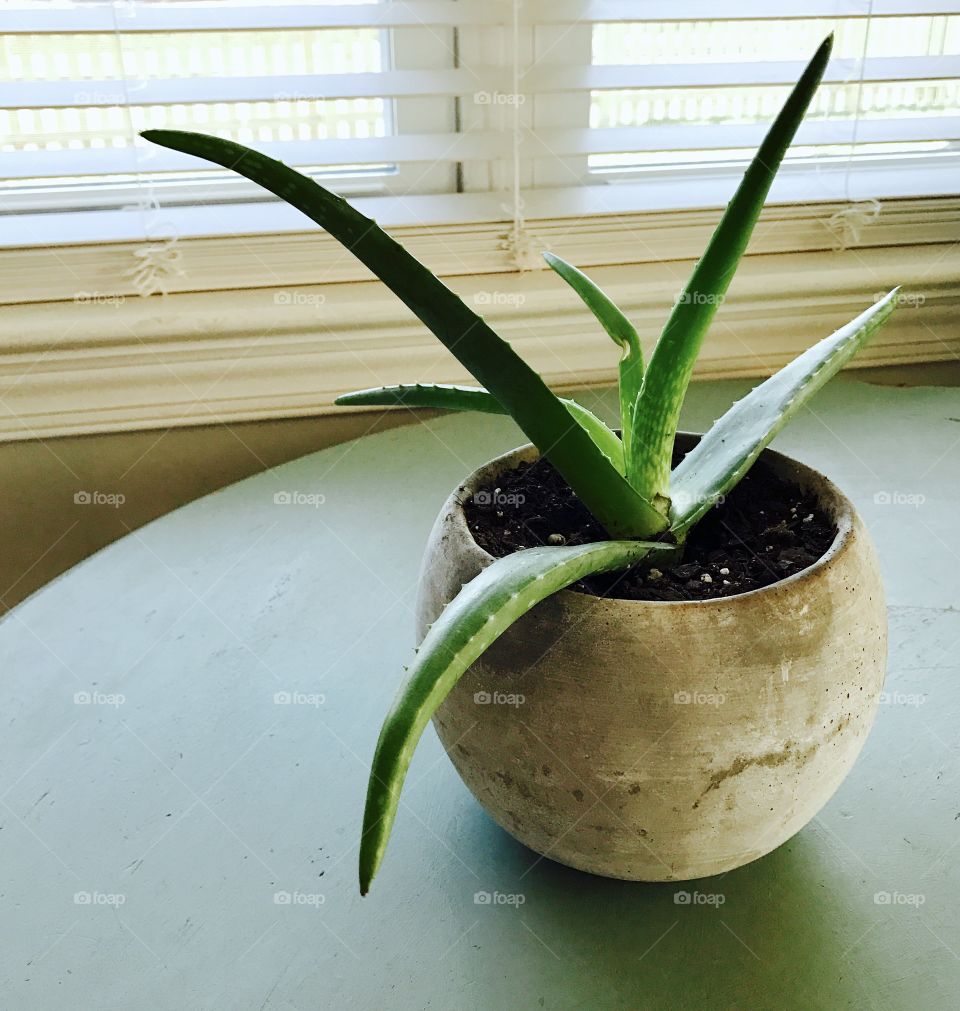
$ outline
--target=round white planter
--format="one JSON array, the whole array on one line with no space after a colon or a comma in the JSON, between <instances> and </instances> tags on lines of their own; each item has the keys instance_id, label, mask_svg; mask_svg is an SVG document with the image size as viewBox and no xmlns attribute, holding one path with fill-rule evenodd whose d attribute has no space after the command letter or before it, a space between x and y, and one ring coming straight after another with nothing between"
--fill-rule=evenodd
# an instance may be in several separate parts
<instances>
[{"instance_id":1,"label":"round white planter","mask_svg":"<svg viewBox=\"0 0 960 1011\"><path fill-rule=\"evenodd\" d=\"M538 853L579 869L615 878L656 881L689 879L728 871L770 852L807 824L835 792L861 750L875 714L886 664L886 613L875 552L863 524L849 500L821 474L768 449L761 463L815 494L839 529L832 547L814 566L764 589L711 601L653 602L598 598L567 589L543 602L508 630L460 680L433 718L438 734L461 777L489 814L512 835ZM460 504L493 476L538 455L529 445L505 455L477 470L452 494L439 514L425 554L418 600L419 638L449 600L492 559L472 538Z\"/></svg>"}]
</instances>

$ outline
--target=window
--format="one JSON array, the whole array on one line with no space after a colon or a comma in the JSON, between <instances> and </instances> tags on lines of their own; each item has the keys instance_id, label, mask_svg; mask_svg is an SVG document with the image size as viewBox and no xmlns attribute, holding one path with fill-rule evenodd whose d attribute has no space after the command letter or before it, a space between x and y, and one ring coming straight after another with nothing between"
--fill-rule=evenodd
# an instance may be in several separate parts
<instances>
[{"instance_id":1,"label":"window","mask_svg":"<svg viewBox=\"0 0 960 1011\"><path fill-rule=\"evenodd\" d=\"M599 24L594 27L592 65L609 70L610 89L591 92L591 126L595 134L590 169L609 178L663 171L714 169L748 161L767 124L787 96L798 54L812 51L829 30L835 33L833 63L787 161L821 169L839 166L853 173L882 164L920 169L912 179L917 193L925 190L924 170L949 157L955 166L960 108L960 15L870 16L871 3L861 17L718 21L666 21L657 23ZM616 76L629 77L631 67L643 67L660 86L617 88ZM903 4L898 8L930 10L931 5ZM632 141L644 146L626 151Z\"/></svg>"},{"instance_id":2,"label":"window","mask_svg":"<svg viewBox=\"0 0 960 1011\"><path fill-rule=\"evenodd\" d=\"M829 30L836 31L835 58L771 197L780 201L852 200L955 192L960 138L960 4L936 0L822 0L816 3L735 1L721 8L701 0L676 0L667 8L650 0L425 0L337 3L308 0L265 5L247 0L118 0L112 3L14 0L0 14L0 201L8 222L1 240L9 245L302 229L302 219L244 180L140 141L138 131L160 125L215 133L250 144L322 178L388 224L513 220L519 235L524 218L722 205L807 57Z\"/></svg>"},{"instance_id":3,"label":"window","mask_svg":"<svg viewBox=\"0 0 960 1011\"><path fill-rule=\"evenodd\" d=\"M440 192L453 188L455 167L417 149L416 138L452 129L453 96L433 96L417 79L430 69L448 70L452 65L452 29L427 29L410 16L384 17L385 5L374 3L333 4L326 0L277 5L232 0L161 2L125 0L114 3L15 2L0 13L0 201L18 239L55 240L60 226L64 242L74 238L135 238L152 228L177 232L189 221L178 211L195 205L244 204L245 209L199 214L199 230L221 231L269 229L269 216L245 205L272 203L270 196L237 176L145 143L138 135L144 129L162 127L215 133L261 149L321 178L347 195ZM59 225L41 217L58 211Z\"/></svg>"},{"instance_id":4,"label":"window","mask_svg":"<svg viewBox=\"0 0 960 1011\"><path fill-rule=\"evenodd\" d=\"M8 88L18 87L32 105L15 110L0 110L0 122L8 163L18 166L24 182L39 191L44 183L59 190L65 203L81 198L84 180L113 183L136 181L137 169L154 184L188 175L168 168L136 136L144 128L210 130L243 143L279 147L286 144L302 158L325 148L318 141L376 138L393 132L392 109L381 97L317 99L274 84L276 78L288 72L305 76L313 66L324 66L334 73L380 73L385 67L386 33L368 28L299 31L102 33L5 35L1 43ZM342 165L323 168L350 178L365 167ZM367 171L387 172L393 165L371 165Z\"/></svg>"}]
</instances>

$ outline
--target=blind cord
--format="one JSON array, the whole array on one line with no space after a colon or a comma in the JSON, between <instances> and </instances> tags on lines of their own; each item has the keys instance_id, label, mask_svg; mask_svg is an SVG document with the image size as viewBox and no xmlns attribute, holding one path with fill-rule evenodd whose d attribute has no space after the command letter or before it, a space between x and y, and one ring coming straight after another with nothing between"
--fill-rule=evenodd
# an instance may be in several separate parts
<instances>
[{"instance_id":1,"label":"blind cord","mask_svg":"<svg viewBox=\"0 0 960 1011\"><path fill-rule=\"evenodd\" d=\"M833 214L827 221L827 226L834 238L834 251L841 251L859 243L863 229L877 220L882 212L882 204L876 198L853 199L851 192L851 178L856 152L861 114L861 107L865 78L865 65L869 46L874 4L874 0L869 0L865 29L859 64L859 76L856 87L856 112L852 131L846 171L844 175L844 198L847 206Z\"/></svg>"},{"instance_id":2,"label":"blind cord","mask_svg":"<svg viewBox=\"0 0 960 1011\"><path fill-rule=\"evenodd\" d=\"M163 223L159 218L162 209L151 179L144 177L137 148L137 135L133 120L131 96L125 67L123 37L117 14L118 2L131 11L131 0L113 0L110 7L114 38L120 61L124 107L133 158L133 172L136 178L138 198L136 209L140 218L145 244L130 250L134 263L122 274L129 279L141 298L158 293L166 296L173 278L186 276L182 264L182 251L178 246L178 237L172 223ZM170 233L159 239L151 238L152 228Z\"/></svg>"},{"instance_id":3,"label":"blind cord","mask_svg":"<svg viewBox=\"0 0 960 1011\"><path fill-rule=\"evenodd\" d=\"M511 190L510 203L506 208L512 219L510 230L502 246L509 254L514 267L520 271L538 268L541 264L536 252L535 239L526 226L521 185L521 147L524 138L521 114L520 89L521 76L520 57L520 9L522 0L512 0L511 43L511 139Z\"/></svg>"}]
</instances>

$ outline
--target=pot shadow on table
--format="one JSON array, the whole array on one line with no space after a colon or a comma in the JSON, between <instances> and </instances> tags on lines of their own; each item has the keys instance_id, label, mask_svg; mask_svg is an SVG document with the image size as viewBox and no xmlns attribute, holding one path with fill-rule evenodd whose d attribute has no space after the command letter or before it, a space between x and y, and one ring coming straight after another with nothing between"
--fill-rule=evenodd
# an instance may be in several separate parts
<instances>
[{"instance_id":1,"label":"pot shadow on table","mask_svg":"<svg viewBox=\"0 0 960 1011\"><path fill-rule=\"evenodd\" d=\"M616 1007L633 999L646 1008L687 1006L773 1008L860 1008L872 1006L878 989L896 968L870 947L868 935L885 920L873 901L873 890L850 855L839 853L815 823L760 860L726 874L684 882L654 883L617 881L577 871L533 853L477 810L474 831L487 845L488 867L497 869L503 888L525 895L519 913L526 928L554 958L578 964L578 973L588 977L596 1007ZM518 950L518 959L530 956L530 950Z\"/></svg>"}]
</instances>

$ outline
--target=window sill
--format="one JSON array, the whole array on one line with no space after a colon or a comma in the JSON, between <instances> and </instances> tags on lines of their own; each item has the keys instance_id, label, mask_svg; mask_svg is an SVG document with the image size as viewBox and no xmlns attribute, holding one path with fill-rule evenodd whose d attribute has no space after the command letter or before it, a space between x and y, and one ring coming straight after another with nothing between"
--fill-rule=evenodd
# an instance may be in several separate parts
<instances>
[{"instance_id":1,"label":"window sill","mask_svg":"<svg viewBox=\"0 0 960 1011\"><path fill-rule=\"evenodd\" d=\"M469 377L396 298L324 235L313 233L183 241L180 268L167 297L140 298L126 275L134 247L128 244L0 251L0 289L7 337L0 352L0 441L310 415L329 412L335 395L348 389L401 381L463 381ZM699 377L765 376L860 311L880 294L900 283L908 299L876 341L858 359L857 365L904 364L960 357L960 198L889 201L878 218L850 219L843 203L768 208L740 272L704 346L697 373ZM507 225L500 223L392 230L495 326L556 387L571 388L615 379L616 351L572 293L548 270L515 271L509 249ZM635 320L648 351L718 216L716 210L531 220L528 227L535 248L550 248L586 269ZM847 247L834 250L845 225Z\"/></svg>"}]
</instances>

